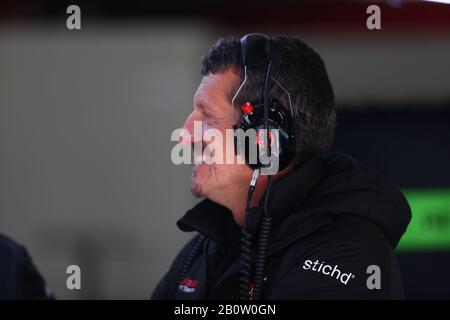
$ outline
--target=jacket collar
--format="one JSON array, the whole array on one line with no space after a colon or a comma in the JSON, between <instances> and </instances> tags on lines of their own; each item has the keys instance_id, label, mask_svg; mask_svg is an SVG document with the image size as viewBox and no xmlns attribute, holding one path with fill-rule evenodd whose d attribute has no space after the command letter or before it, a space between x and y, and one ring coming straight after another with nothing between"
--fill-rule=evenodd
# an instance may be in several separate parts
<instances>
[{"instance_id":1,"label":"jacket collar","mask_svg":"<svg viewBox=\"0 0 450 320\"><path fill-rule=\"evenodd\" d=\"M205 199L186 212L186 214L176 223L180 230L187 232L192 231L196 231L218 243L223 244L230 244L240 237L241 229L239 225L235 223L231 211L223 206L213 202L208 199Z\"/></svg>"},{"instance_id":2,"label":"jacket collar","mask_svg":"<svg viewBox=\"0 0 450 320\"><path fill-rule=\"evenodd\" d=\"M273 219L272 228L272 238L281 240L296 231L298 226L293 226L291 219L287 219L292 213L296 212L296 221L300 222L304 217L298 214L298 211L311 194L314 188L320 181L325 174L324 161L322 158L314 158L304 163L292 171L288 173L273 183L268 210ZM220 244L229 244L233 243L240 238L241 232L241 228L234 221L231 211L226 208L207 199L205 199L189 210L186 213L177 223L178 227L183 231L196 231L202 234ZM252 208L250 214L255 217L253 219L256 224L262 212L262 204L257 208Z\"/></svg>"}]
</instances>

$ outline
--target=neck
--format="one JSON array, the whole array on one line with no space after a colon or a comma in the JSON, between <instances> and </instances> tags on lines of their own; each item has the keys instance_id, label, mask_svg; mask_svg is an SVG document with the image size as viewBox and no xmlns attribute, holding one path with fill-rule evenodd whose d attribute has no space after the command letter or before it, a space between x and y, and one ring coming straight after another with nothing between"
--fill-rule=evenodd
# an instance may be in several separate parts
<instances>
[{"instance_id":1,"label":"neck","mask_svg":"<svg viewBox=\"0 0 450 320\"><path fill-rule=\"evenodd\" d=\"M234 219L237 224L242 227L245 223L246 210L246 206L248 189L248 184L247 184L241 188L241 192L237 194L225 205L232 213ZM251 200L250 207L257 207L261 200L267 187L267 176L260 176L258 180Z\"/></svg>"},{"instance_id":2,"label":"neck","mask_svg":"<svg viewBox=\"0 0 450 320\"><path fill-rule=\"evenodd\" d=\"M241 190L232 200L226 207L231 210L234 219L239 226L244 226L245 222L246 208L247 194L248 190L249 182L247 184L240 188ZM251 208L259 206L266 190L267 189L268 177L267 175L260 175L257 182L252 198L250 205ZM294 168L291 166L289 166L280 172L273 176L273 181L277 180L286 174Z\"/></svg>"}]
</instances>

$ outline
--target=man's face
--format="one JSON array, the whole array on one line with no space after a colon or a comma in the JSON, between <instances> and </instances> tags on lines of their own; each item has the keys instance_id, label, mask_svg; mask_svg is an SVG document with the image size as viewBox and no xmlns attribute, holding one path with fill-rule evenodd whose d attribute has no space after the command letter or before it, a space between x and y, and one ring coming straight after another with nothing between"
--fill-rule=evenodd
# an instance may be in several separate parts
<instances>
[{"instance_id":1,"label":"man's face","mask_svg":"<svg viewBox=\"0 0 450 320\"><path fill-rule=\"evenodd\" d=\"M223 140L223 144L222 148L214 149L216 158L224 157L225 151L226 135L225 130L233 128L234 120L234 115L230 97L234 94L231 91L239 85L239 76L230 69L222 73L212 74L204 76L194 96L194 105L193 112L189 115L182 127L191 133L191 138L190 143L201 142L202 150L213 141L204 141L200 136L194 136L194 121L202 121L202 131L204 132L208 129L218 129L222 134ZM243 184L248 184L252 171L246 164L236 164L236 160L233 164L196 164L193 169L191 177L191 189L194 195L198 197L206 197L213 201L221 203Z\"/></svg>"}]
</instances>

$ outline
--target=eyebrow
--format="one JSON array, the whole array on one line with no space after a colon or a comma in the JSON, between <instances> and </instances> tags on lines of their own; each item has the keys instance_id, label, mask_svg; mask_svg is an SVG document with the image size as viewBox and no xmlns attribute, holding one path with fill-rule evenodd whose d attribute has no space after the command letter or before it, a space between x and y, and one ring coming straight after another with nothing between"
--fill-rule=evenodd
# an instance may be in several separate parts
<instances>
[{"instance_id":1,"label":"eyebrow","mask_svg":"<svg viewBox=\"0 0 450 320\"><path fill-rule=\"evenodd\" d=\"M207 118L213 119L217 119L218 118L217 115L210 111L204 108L203 107L202 112Z\"/></svg>"}]
</instances>

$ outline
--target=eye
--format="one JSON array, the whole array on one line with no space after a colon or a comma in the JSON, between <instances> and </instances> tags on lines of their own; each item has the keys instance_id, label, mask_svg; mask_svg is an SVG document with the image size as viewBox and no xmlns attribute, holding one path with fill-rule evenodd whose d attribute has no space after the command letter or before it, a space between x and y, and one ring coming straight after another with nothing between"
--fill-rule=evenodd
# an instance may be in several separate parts
<instances>
[{"instance_id":1,"label":"eye","mask_svg":"<svg viewBox=\"0 0 450 320\"><path fill-rule=\"evenodd\" d=\"M210 119L205 118L206 123L208 127L218 127L219 124L217 120L209 118Z\"/></svg>"},{"instance_id":2,"label":"eye","mask_svg":"<svg viewBox=\"0 0 450 320\"><path fill-rule=\"evenodd\" d=\"M213 125L213 124L217 124L217 118L212 113L208 112L205 112L204 110L203 115L206 122L207 120L207 123Z\"/></svg>"}]
</instances>

